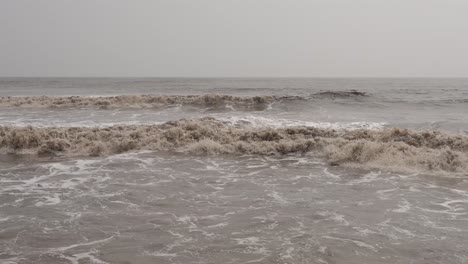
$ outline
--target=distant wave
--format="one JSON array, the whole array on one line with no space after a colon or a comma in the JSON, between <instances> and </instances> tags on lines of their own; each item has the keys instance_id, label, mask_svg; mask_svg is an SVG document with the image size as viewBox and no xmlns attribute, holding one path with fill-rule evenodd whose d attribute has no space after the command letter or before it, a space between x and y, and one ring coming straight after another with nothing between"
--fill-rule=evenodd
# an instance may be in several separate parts
<instances>
[{"instance_id":1,"label":"distant wave","mask_svg":"<svg viewBox=\"0 0 468 264\"><path fill-rule=\"evenodd\" d=\"M0 107L51 108L97 108L101 109L116 108L160 108L173 105L187 105L205 107L212 107L231 106L243 108L263 110L270 104L274 102L285 101L307 100L315 98L344 98L369 96L362 92L352 90L350 91L327 91L305 96L279 96L269 95L245 97L228 95L211 94L199 95L128 95L91 97L89 96L69 96L65 97L43 96L21 97L0 97Z\"/></svg>"},{"instance_id":2,"label":"distant wave","mask_svg":"<svg viewBox=\"0 0 468 264\"><path fill-rule=\"evenodd\" d=\"M95 156L142 150L169 150L200 154L242 154L281 155L291 153L307 153L323 157L331 165L373 169L386 169L398 171L441 171L466 173L468 169L468 137L457 135L449 135L434 131L418 132L398 128L377 130L366 129L346 130L337 130L328 128L306 127L287 127L279 128L265 127L237 126L212 118L173 121L158 125L131 125L102 128L90 128L84 127L68 128L0 127L0 149L5 153L57 154L74 155L88 155Z\"/></svg>"},{"instance_id":3,"label":"distant wave","mask_svg":"<svg viewBox=\"0 0 468 264\"><path fill-rule=\"evenodd\" d=\"M162 96L154 95L130 95L110 96L96 97L80 96L58 97L49 96L27 97L0 97L0 106L7 107L26 107L67 108L76 108L91 107L104 109L109 108L123 108L127 107L142 108L159 108L172 105L188 105L206 107L224 106L228 105L242 107L265 107L270 103L282 100L289 100L300 99L299 97L289 96L263 96L243 97L227 95L208 94L206 95L166 95Z\"/></svg>"},{"instance_id":4,"label":"distant wave","mask_svg":"<svg viewBox=\"0 0 468 264\"><path fill-rule=\"evenodd\" d=\"M312 95L315 97L319 97L338 98L345 98L364 97L368 97L370 96L368 93L355 90L350 90L348 91L327 91L319 92Z\"/></svg>"}]
</instances>

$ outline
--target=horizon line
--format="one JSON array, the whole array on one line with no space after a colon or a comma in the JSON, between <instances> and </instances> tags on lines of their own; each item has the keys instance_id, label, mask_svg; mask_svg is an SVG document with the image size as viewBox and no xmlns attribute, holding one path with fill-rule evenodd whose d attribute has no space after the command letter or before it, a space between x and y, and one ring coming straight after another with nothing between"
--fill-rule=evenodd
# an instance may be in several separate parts
<instances>
[{"instance_id":1,"label":"horizon line","mask_svg":"<svg viewBox=\"0 0 468 264\"><path fill-rule=\"evenodd\" d=\"M70 78L90 78L103 79L112 78L117 79L119 78L124 79L137 78L148 79L152 78L157 79L157 78L176 79L176 78L181 79L294 79L292 78L299 79L468 79L468 76L129 76L104 76L106 75L98 76L86 76L82 75L74 76L60 76L45 75L41 76L0 76L1 79L12 78L57 78L57 79L61 78L65 79Z\"/></svg>"}]
</instances>

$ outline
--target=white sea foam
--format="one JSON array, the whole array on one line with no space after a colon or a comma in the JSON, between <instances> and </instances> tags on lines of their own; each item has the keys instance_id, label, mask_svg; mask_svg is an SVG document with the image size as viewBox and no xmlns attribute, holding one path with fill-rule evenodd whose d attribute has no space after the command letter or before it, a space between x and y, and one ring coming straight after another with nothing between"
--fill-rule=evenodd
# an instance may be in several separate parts
<instances>
[{"instance_id":1,"label":"white sea foam","mask_svg":"<svg viewBox=\"0 0 468 264\"><path fill-rule=\"evenodd\" d=\"M341 130L345 129L350 130L362 129L366 129L375 130L382 129L388 124L385 122L332 122L318 122L284 119L262 117L260 116L247 115L245 116L241 116L221 117L217 118L222 121L230 124L234 126L243 126L259 128L263 127L270 128L306 127L311 127L325 129L334 129Z\"/></svg>"},{"instance_id":2,"label":"white sea foam","mask_svg":"<svg viewBox=\"0 0 468 264\"><path fill-rule=\"evenodd\" d=\"M409 200L404 199L398 204L398 208L393 210L393 212L400 213L407 213L411 208L411 204L407 201Z\"/></svg>"}]
</instances>

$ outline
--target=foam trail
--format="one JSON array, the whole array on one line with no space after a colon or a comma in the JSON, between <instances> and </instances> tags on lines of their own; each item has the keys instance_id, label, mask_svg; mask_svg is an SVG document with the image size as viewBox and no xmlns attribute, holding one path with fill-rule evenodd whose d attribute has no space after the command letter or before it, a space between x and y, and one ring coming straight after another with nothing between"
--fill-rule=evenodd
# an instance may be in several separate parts
<instances>
[{"instance_id":1,"label":"foam trail","mask_svg":"<svg viewBox=\"0 0 468 264\"><path fill-rule=\"evenodd\" d=\"M384 122L333 122L335 123L327 122L316 122L295 120L285 119L275 119L258 116L248 115L246 116L233 116L225 118L217 118L220 120L228 123L234 126L251 126L259 128L264 127L276 128L299 127L313 127L327 129L336 129L340 130L345 129L351 130L360 129L369 129L374 130L383 128L388 124Z\"/></svg>"}]
</instances>

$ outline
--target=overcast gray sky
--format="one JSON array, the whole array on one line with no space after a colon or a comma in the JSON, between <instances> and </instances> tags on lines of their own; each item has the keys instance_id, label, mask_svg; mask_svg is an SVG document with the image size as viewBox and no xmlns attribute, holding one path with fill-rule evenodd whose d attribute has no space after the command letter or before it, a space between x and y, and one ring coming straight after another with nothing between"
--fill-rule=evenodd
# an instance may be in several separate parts
<instances>
[{"instance_id":1,"label":"overcast gray sky","mask_svg":"<svg viewBox=\"0 0 468 264\"><path fill-rule=\"evenodd\" d=\"M400 76L412 77L468 77L468 0L462 0L101 0L0 0L0 76L190 76L201 77L242 76L300 76L307 77L356 76L377 77Z\"/></svg>"}]
</instances>

